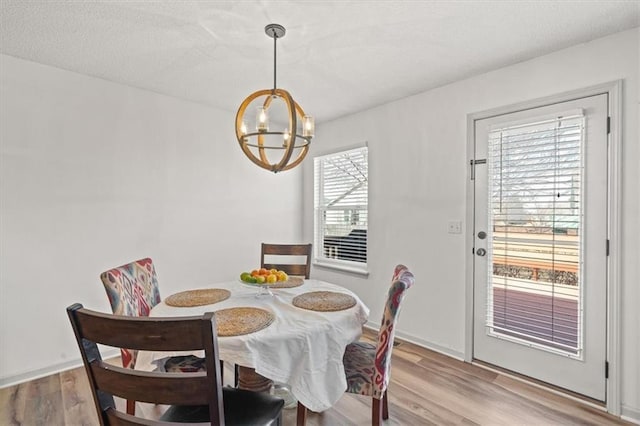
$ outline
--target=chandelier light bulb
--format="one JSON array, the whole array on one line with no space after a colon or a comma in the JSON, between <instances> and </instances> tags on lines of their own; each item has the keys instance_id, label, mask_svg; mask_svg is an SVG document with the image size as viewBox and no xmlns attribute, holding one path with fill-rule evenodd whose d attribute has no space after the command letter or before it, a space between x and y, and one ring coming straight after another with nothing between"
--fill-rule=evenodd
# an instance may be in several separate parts
<instances>
[{"instance_id":1,"label":"chandelier light bulb","mask_svg":"<svg viewBox=\"0 0 640 426\"><path fill-rule=\"evenodd\" d=\"M268 131L268 118L267 113L265 107L258 107L257 118L256 130L260 132L267 131Z\"/></svg>"},{"instance_id":2,"label":"chandelier light bulb","mask_svg":"<svg viewBox=\"0 0 640 426\"><path fill-rule=\"evenodd\" d=\"M289 146L290 140L291 137L288 129L285 129L283 133L283 147L287 148Z\"/></svg>"},{"instance_id":3,"label":"chandelier light bulb","mask_svg":"<svg viewBox=\"0 0 640 426\"><path fill-rule=\"evenodd\" d=\"M308 137L313 137L314 135L315 128L314 119L312 116L305 115L303 118L303 136Z\"/></svg>"}]
</instances>

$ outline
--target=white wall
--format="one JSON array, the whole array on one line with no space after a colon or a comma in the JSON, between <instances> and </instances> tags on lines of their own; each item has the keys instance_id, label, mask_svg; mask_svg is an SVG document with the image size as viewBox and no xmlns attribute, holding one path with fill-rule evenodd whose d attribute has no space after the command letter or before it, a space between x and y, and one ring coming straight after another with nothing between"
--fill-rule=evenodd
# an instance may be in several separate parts
<instances>
[{"instance_id":1,"label":"white wall","mask_svg":"<svg viewBox=\"0 0 640 426\"><path fill-rule=\"evenodd\" d=\"M276 175L255 166L242 154L233 132L235 115L199 105L2 55L0 61L0 385L27 378L79 360L79 353L64 309L74 301L102 311L111 311L99 275L102 271L148 255L155 261L162 295L234 278L242 271L259 265L260 241L300 242L301 174L299 169Z\"/></svg>"},{"instance_id":2,"label":"white wall","mask_svg":"<svg viewBox=\"0 0 640 426\"><path fill-rule=\"evenodd\" d=\"M640 235L640 151L638 141L638 118L639 31L634 29L501 69L327 123L319 124L311 155L320 155L365 141L369 142L369 256L370 274L368 278L331 271L317 266L311 270L314 277L334 281L355 291L371 309L371 322L379 323L386 292L394 265L399 262L407 264L416 274L416 284L407 295L398 328L399 334L461 358L465 349L465 235L447 234L447 221L465 219L468 164L466 160L466 122L468 114L565 92L623 78L622 243L622 348L622 413L640 420L640 319L639 315L640 293L639 283ZM304 167L305 234L309 239L313 237L313 162L307 161Z\"/></svg>"}]
</instances>

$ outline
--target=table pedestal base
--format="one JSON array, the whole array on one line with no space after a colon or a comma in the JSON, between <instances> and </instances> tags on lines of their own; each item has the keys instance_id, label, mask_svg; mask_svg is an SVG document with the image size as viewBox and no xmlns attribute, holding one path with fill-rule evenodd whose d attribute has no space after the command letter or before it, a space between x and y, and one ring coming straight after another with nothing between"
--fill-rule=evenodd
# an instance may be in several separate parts
<instances>
[{"instance_id":1,"label":"table pedestal base","mask_svg":"<svg viewBox=\"0 0 640 426\"><path fill-rule=\"evenodd\" d=\"M273 382L269 379L255 372L255 369L249 367L239 366L238 373L238 388L258 392L265 392L269 393Z\"/></svg>"}]
</instances>

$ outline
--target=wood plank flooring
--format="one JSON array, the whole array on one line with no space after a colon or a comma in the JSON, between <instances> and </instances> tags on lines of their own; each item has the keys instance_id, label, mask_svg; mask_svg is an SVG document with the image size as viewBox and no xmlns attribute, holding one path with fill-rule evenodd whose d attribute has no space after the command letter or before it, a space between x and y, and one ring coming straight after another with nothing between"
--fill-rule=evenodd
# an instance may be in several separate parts
<instances>
[{"instance_id":1,"label":"wood plank flooring","mask_svg":"<svg viewBox=\"0 0 640 426\"><path fill-rule=\"evenodd\" d=\"M465 363L403 341L394 349L389 397L390 418L384 425L620 425L629 424L594 407L521 382L503 374ZM0 390L0 425L67 425L78 426L99 424L86 376L82 367ZM371 420L371 398L345 394L332 409L322 413L308 413L307 426L369 425ZM146 404L138 404L148 418L158 418L163 408ZM284 410L284 426L296 425L296 409ZM225 364L225 381L230 382L233 376L231 365ZM367 340L373 336L368 331L362 339Z\"/></svg>"}]
</instances>

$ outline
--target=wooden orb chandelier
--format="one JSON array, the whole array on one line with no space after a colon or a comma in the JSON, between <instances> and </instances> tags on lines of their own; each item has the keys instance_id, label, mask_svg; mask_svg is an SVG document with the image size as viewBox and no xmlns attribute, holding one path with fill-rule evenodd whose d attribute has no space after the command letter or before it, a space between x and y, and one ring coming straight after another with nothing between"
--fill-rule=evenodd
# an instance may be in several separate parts
<instances>
[{"instance_id":1,"label":"wooden orb chandelier","mask_svg":"<svg viewBox=\"0 0 640 426\"><path fill-rule=\"evenodd\" d=\"M261 167L275 173L292 169L302 162L308 151L311 140L314 135L315 126L313 117L307 115L286 90L276 88L276 43L278 38L282 38L286 32L285 28L278 24L270 24L265 27L265 33L274 40L274 83L272 89L259 90L248 96L241 104L236 115L235 126L236 136L241 148L245 154L252 162ZM247 116L247 110L256 112L253 119Z\"/></svg>"}]
</instances>

